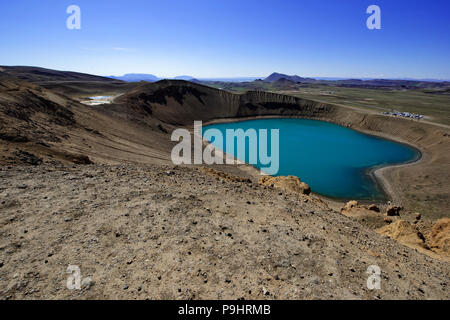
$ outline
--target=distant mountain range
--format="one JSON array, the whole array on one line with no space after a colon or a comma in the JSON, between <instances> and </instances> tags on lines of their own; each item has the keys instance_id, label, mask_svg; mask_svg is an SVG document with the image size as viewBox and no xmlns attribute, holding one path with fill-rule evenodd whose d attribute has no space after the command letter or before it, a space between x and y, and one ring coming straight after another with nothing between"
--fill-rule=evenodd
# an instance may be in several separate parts
<instances>
[{"instance_id":1,"label":"distant mountain range","mask_svg":"<svg viewBox=\"0 0 450 320\"><path fill-rule=\"evenodd\" d=\"M328 77L320 77L306 78L296 75L292 75L292 76L275 72L263 80L266 82L275 82L279 80L284 79L294 82L313 82L322 80L323 81L399 81L422 82L447 82L450 80L436 79L426 78L422 79L408 78L388 78L384 79L376 78L362 78Z\"/></svg>"},{"instance_id":2,"label":"distant mountain range","mask_svg":"<svg viewBox=\"0 0 450 320\"><path fill-rule=\"evenodd\" d=\"M313 83L334 82L343 85L378 85L380 84L385 85L389 83L395 83L395 85L404 84L409 85L413 82L443 82L443 80L431 79L412 79L408 78L388 79L364 78L355 79L347 78L317 77L313 78L303 77L296 75L289 75L275 72L262 80L267 83L280 83L288 81L294 83ZM153 82L159 81L165 79L169 79L182 80L194 82L250 82L261 79L254 77L217 78L197 78L187 75L183 75L171 78L163 78L150 74L131 73L120 76L110 76L107 78L129 82L138 82L142 81Z\"/></svg>"},{"instance_id":3,"label":"distant mountain range","mask_svg":"<svg viewBox=\"0 0 450 320\"><path fill-rule=\"evenodd\" d=\"M137 82L142 81L155 82L161 80L161 79L154 75L150 74L143 74L129 73L131 74L126 74L122 76L109 76L109 78L120 80L128 82Z\"/></svg>"},{"instance_id":4,"label":"distant mountain range","mask_svg":"<svg viewBox=\"0 0 450 320\"><path fill-rule=\"evenodd\" d=\"M198 80L205 81L210 81L229 82L249 82L254 81L258 79L260 79L260 77L230 77L228 78L198 78Z\"/></svg>"},{"instance_id":5,"label":"distant mountain range","mask_svg":"<svg viewBox=\"0 0 450 320\"><path fill-rule=\"evenodd\" d=\"M181 80L190 81L194 79L193 77L185 75L181 75L183 76L178 76L172 79L178 80Z\"/></svg>"},{"instance_id":6,"label":"distant mountain range","mask_svg":"<svg viewBox=\"0 0 450 320\"><path fill-rule=\"evenodd\" d=\"M398 80L402 81L431 82L449 82L450 80L450 79L446 79L420 78L383 78L383 80ZM314 77L315 80L336 81L356 79L355 78L343 77ZM381 80L378 78L358 78L358 80Z\"/></svg>"},{"instance_id":7,"label":"distant mountain range","mask_svg":"<svg viewBox=\"0 0 450 320\"><path fill-rule=\"evenodd\" d=\"M266 78L263 80L266 82L273 82L278 81L282 79L285 79L294 82L313 82L317 80L310 78L304 78L297 75L292 75L292 76L284 74L282 74L274 72Z\"/></svg>"},{"instance_id":8,"label":"distant mountain range","mask_svg":"<svg viewBox=\"0 0 450 320\"><path fill-rule=\"evenodd\" d=\"M56 81L56 79L63 81L109 81L119 80L127 82L138 82L143 81L154 82L165 79L184 80L194 82L227 82L231 83L246 82L250 82L262 79L258 77L203 78L197 78L187 75L183 75L172 78L161 78L151 74L132 73L119 76L108 76L106 77L68 71L57 71L38 67L22 66L0 66L0 76L5 75L13 76L23 80L34 82L39 81ZM361 78L355 79L340 77L317 77L311 78L294 75L293 76L275 72L261 81L269 83L273 83L284 79L296 83L333 82L339 84L355 84L359 85L376 84L382 83L384 86L391 81L397 85L402 83L408 85L414 82L425 82L448 83L450 80L424 78L426 79L402 78L381 79L373 78Z\"/></svg>"},{"instance_id":9,"label":"distant mountain range","mask_svg":"<svg viewBox=\"0 0 450 320\"><path fill-rule=\"evenodd\" d=\"M160 80L166 79L168 78L160 78L152 74L145 74L129 73L131 74L126 74L122 76L109 76L108 78L125 81L128 82L138 82L143 81L152 82L156 82ZM169 79L182 80L189 81L194 80L194 78L190 76L184 75L180 76L179 76Z\"/></svg>"},{"instance_id":10,"label":"distant mountain range","mask_svg":"<svg viewBox=\"0 0 450 320\"><path fill-rule=\"evenodd\" d=\"M235 82L240 82L253 81L259 78L255 77L248 77L214 78L199 78L197 79L193 77L188 75L184 75L178 76L171 78L165 77L161 78L156 76L152 74L126 74L122 76L109 76L108 78L130 82L136 82L143 81L154 82L165 79L183 80L196 82L203 81L212 81Z\"/></svg>"}]
</instances>

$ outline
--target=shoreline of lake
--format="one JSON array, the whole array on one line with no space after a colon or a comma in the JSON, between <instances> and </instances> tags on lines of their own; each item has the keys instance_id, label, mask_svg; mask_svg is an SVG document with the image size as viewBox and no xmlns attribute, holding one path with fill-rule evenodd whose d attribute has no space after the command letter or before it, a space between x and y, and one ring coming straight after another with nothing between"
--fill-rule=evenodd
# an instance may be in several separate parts
<instances>
[{"instance_id":1,"label":"shoreline of lake","mask_svg":"<svg viewBox=\"0 0 450 320\"><path fill-rule=\"evenodd\" d=\"M410 143L386 133L382 134L379 134L369 130L357 129L345 126L333 121L326 119L319 119L307 118L299 116L282 116L276 115L272 116L256 116L237 118L225 118L209 120L203 123L204 127L216 124L235 123L254 120L273 119L298 119L322 121L336 125L376 138L403 145L414 150L416 154L414 158L405 162L376 165L365 169L362 174L371 179L383 196L377 199L372 199L353 197L335 197L312 191L314 194L332 202L343 203L350 200L357 200L363 203L386 203L392 201L396 201L398 198L389 180L384 174L388 169L404 167L420 163L424 158L424 152L416 146ZM246 166L249 166L259 172L259 169L255 166L244 162ZM225 151L221 150L223 153L236 159L233 155L227 154ZM302 177L298 177L302 180Z\"/></svg>"}]
</instances>

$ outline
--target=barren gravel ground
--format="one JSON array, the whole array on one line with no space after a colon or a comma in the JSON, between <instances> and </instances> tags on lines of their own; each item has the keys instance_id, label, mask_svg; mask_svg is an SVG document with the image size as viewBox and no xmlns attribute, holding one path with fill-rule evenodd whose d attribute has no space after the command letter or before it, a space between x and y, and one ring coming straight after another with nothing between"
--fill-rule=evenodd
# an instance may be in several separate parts
<instances>
[{"instance_id":1,"label":"barren gravel ground","mask_svg":"<svg viewBox=\"0 0 450 320\"><path fill-rule=\"evenodd\" d=\"M356 222L330 209L314 196L300 196L246 182L233 182L214 178L194 168L126 165L120 166L94 165L61 167L43 165L34 167L0 167L0 299L112 299L333 299L449 299L449 263L436 260L379 235ZM80 290L69 290L66 286L68 265L79 265L83 279L89 277L93 280ZM381 268L381 290L367 289L367 267L376 264Z\"/></svg>"}]
</instances>

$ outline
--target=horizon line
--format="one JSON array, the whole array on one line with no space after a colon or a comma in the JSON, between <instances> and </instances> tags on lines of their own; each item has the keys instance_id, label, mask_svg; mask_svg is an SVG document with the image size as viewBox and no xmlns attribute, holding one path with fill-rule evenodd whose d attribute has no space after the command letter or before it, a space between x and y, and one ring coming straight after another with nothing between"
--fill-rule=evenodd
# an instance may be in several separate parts
<instances>
[{"instance_id":1,"label":"horizon line","mask_svg":"<svg viewBox=\"0 0 450 320\"><path fill-rule=\"evenodd\" d=\"M161 80L166 79L171 79L182 76L191 77L194 79L203 80L209 79L213 80L226 79L264 79L274 73L290 76L298 76L303 78L322 79L331 79L343 80L347 79L370 80L402 80L409 81L407 80L416 81L437 81L446 82L450 81L450 77L448 78L422 77L415 77L399 76L395 77L373 76L311 76L294 74L290 74L279 72L273 72L265 76L202 76L198 77L187 74L181 74L174 76L159 76L152 73L140 72L129 72L118 75L112 74L103 74L91 73L84 71L64 70L51 67L42 67L34 65L0 65L0 67L29 67L40 68L64 72L72 72L81 73L104 77L110 78L113 77L121 77L129 74L148 75L154 76Z\"/></svg>"}]
</instances>

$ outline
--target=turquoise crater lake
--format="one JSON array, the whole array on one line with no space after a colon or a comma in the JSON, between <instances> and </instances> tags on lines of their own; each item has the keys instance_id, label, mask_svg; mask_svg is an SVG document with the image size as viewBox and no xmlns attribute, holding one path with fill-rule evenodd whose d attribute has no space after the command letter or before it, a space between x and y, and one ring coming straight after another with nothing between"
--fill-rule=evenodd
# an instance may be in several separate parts
<instances>
[{"instance_id":1,"label":"turquoise crater lake","mask_svg":"<svg viewBox=\"0 0 450 320\"><path fill-rule=\"evenodd\" d=\"M221 131L225 140L226 134L226 129L253 129L257 130L262 129L279 129L279 170L277 176L293 175L310 185L313 192L334 198L383 200L387 197L375 179L372 173L374 169L384 166L409 162L417 160L420 156L420 151L403 144L358 132L338 125L322 121L302 119L277 119L264 119L215 124L205 126L203 130L213 128ZM255 166L264 172L264 167L259 162ZM238 159L248 162L248 151L244 159ZM269 137L268 141L269 154L271 149ZM237 153L235 148L233 156ZM246 150L249 146L247 141Z\"/></svg>"}]
</instances>

